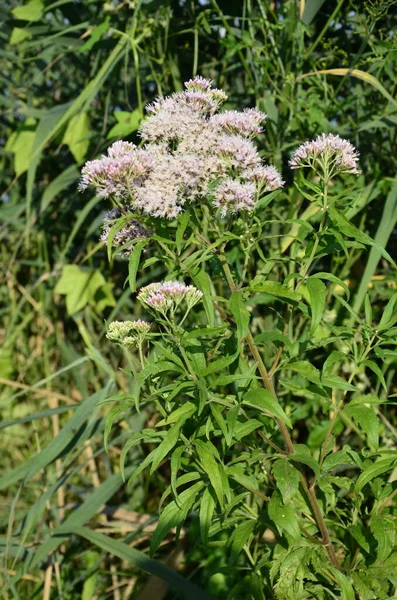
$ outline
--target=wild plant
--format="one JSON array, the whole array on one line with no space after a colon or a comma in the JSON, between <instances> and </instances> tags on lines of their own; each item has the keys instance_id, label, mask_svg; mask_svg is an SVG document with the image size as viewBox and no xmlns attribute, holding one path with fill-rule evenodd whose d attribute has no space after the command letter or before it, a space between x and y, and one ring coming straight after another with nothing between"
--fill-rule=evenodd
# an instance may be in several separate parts
<instances>
[{"instance_id":1,"label":"wild plant","mask_svg":"<svg viewBox=\"0 0 397 600\"><path fill-rule=\"evenodd\" d=\"M116 420L127 411L145 411L152 416L146 428L131 436L121 452L120 468L123 474L130 449L142 443L149 450L126 484L131 487L145 470L162 472L168 482L159 503L159 521L150 543L154 554L172 529L177 537L185 523L199 521L200 545L226 548L230 563L243 571L246 597L309 598L386 598L397 583L393 570L397 564L397 555L393 550L396 528L393 512L395 454L391 446L379 447L379 428L391 426L380 410L388 394L387 356L395 347L397 294L392 295L379 322L374 322L367 295L364 318L352 308L352 291L343 276L343 258L351 248L377 247L394 266L392 258L349 219L359 197L350 183L360 175L358 153L351 143L330 132L303 143L290 155L289 166L295 173L296 194L291 196L276 166L264 164L253 138L263 138L266 115L254 108L220 111L228 96L201 76L185 83L185 91L154 101L140 130L142 146L123 141L114 143L103 158L85 163L80 188L90 187L113 203L105 220L102 237L111 256L121 254L129 259L129 285L135 294L137 277L157 265L164 275L141 288L136 296L138 320L110 322L106 336L127 351L132 393L115 395L106 426L105 443ZM374 388L366 374L374 375L381 387ZM238 597L241 587L227 597ZM292 206L290 198L301 198Z\"/></svg>"}]
</instances>

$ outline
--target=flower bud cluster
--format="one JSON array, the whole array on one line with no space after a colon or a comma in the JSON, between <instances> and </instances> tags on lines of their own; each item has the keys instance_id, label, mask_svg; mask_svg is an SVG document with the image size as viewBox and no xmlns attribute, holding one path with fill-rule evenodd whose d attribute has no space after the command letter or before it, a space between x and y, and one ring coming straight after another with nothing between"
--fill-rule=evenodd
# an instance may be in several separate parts
<instances>
[{"instance_id":1,"label":"flower bud cluster","mask_svg":"<svg viewBox=\"0 0 397 600\"><path fill-rule=\"evenodd\" d=\"M150 284L142 288L137 297L140 302L147 307L165 313L169 311L174 311L183 302L185 302L189 310L200 301L203 295L202 292L193 286L176 281L167 281Z\"/></svg>"},{"instance_id":2,"label":"flower bud cluster","mask_svg":"<svg viewBox=\"0 0 397 600\"><path fill-rule=\"evenodd\" d=\"M253 210L260 193L276 189L284 185L281 176L273 166L265 167L251 138L262 132L261 124L267 116L253 107L240 112L233 110L218 112L227 97L223 91L212 87L211 80L198 76L185 83L185 90L157 100L147 107L149 115L142 125L139 132L145 144L140 148L128 142L116 142L101 159L87 162L82 171L81 190L93 185L98 194L106 197L111 196L122 202L128 210L161 218L174 218L181 212L186 203L211 199L215 207L221 207L221 214Z\"/></svg>"},{"instance_id":3,"label":"flower bud cluster","mask_svg":"<svg viewBox=\"0 0 397 600\"><path fill-rule=\"evenodd\" d=\"M338 135L328 134L323 133L314 140L308 141L297 148L289 163L292 169L308 167L318 169L329 178L344 173L359 174L360 172L357 167L358 161L358 153L352 144Z\"/></svg>"},{"instance_id":4,"label":"flower bud cluster","mask_svg":"<svg viewBox=\"0 0 397 600\"><path fill-rule=\"evenodd\" d=\"M139 319L136 321L115 321L109 324L108 332L106 336L109 340L127 347L132 347L140 345L147 335L151 327L150 323Z\"/></svg>"}]
</instances>

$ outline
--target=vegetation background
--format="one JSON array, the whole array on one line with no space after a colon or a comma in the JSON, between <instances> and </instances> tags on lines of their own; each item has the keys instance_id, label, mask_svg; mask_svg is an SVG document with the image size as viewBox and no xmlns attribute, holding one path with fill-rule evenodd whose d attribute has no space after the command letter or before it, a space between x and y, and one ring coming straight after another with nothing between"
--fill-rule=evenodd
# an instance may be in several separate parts
<instances>
[{"instance_id":1,"label":"vegetation background","mask_svg":"<svg viewBox=\"0 0 397 600\"><path fill-rule=\"evenodd\" d=\"M0 8L2 21L0 58L1 150L0 258L1 268L0 314L1 514L4 598L57 598L71 600L179 597L178 593L137 567L158 575L158 563L145 562L132 548L147 552L160 498L169 481L167 467L140 477L128 492L118 472L120 449L131 431L139 431L150 418L150 413L132 414L119 422L106 454L102 438L109 407L105 399L117 389L128 392L129 381L119 367L126 367L129 359L106 340L104 322L137 314L134 300L127 285L128 263L120 258L109 264L104 246L98 239L106 201L76 192L81 164L100 155L114 140L134 140L147 102L182 88L183 82L197 73L210 78L229 94L228 109L256 106L268 114L262 155L281 170L289 188L293 179L286 165L294 147L324 131L347 137L360 151L363 189L353 222L396 257L397 183L397 132L396 69L397 35L394 0L283 1L247 0L145 0L114 1L30 0L27 4L4 0ZM229 568L222 546L203 551L196 545L197 526L193 519L189 524L176 550L171 536L156 555L218 598L245 598L238 567ZM346 261L344 275L354 295L354 309L360 311L367 291L375 314L379 314L397 286L397 276L373 248L368 259L356 250ZM397 437L394 406L384 410L383 444L390 447ZM302 436L310 432L315 446L317 421L309 413L302 420ZM163 276L161 261L137 281L140 286ZM140 463L146 450L138 445L129 456L129 469ZM396 362L396 352L387 359Z\"/></svg>"}]
</instances>

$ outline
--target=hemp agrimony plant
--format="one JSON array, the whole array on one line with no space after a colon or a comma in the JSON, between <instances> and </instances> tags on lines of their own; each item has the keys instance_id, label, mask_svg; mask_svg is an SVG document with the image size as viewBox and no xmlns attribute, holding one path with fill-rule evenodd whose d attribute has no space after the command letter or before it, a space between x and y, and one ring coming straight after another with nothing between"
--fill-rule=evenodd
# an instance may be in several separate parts
<instances>
[{"instance_id":1,"label":"hemp agrimony plant","mask_svg":"<svg viewBox=\"0 0 397 600\"><path fill-rule=\"evenodd\" d=\"M140 466L129 476L128 487L148 469L151 474L166 465L169 481L160 502L158 524L150 542L153 554L173 528L178 532L189 517L199 520L200 543L205 547L224 546L229 562L245 574L243 587L228 590L227 598L387 598L397 581L393 571L397 558L393 550L395 531L392 502L395 491L390 475L396 462L391 447L379 447L379 406L388 400L387 362L381 363L389 346L394 344L397 294L392 297L379 322L373 322L370 302L366 302L364 320L350 308L350 288L339 275L341 260L353 248L362 250L376 243L348 220L355 201L350 189L351 175L359 175L357 151L337 135L323 134L295 150L289 167L299 170L296 182L300 202L284 211L283 180L274 166L265 166L252 139L261 134L266 115L255 109L219 111L227 96L201 76L186 83L186 90L158 100L148 107L149 115L141 127L142 147L123 141L111 145L106 156L85 164L80 188L95 187L96 193L112 200L113 207L105 219L102 237L111 255L129 256L129 284L135 293L137 272L147 277L154 264L164 276L141 288L136 297L138 320L110 323L106 337L127 349L138 349L130 359L133 392L115 396L106 429L106 442L114 422L125 412L146 409L151 413L150 426L131 437L120 454L122 474L130 448L141 443L149 448ZM376 376L381 386L371 386L366 371ZM314 430L304 425L310 415Z\"/></svg>"}]
</instances>

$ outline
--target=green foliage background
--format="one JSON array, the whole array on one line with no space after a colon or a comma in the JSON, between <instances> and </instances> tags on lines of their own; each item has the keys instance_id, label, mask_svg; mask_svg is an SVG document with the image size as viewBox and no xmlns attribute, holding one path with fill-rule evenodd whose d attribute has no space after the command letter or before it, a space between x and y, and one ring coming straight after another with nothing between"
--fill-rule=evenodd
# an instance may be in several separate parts
<instances>
[{"instance_id":1,"label":"green foliage background","mask_svg":"<svg viewBox=\"0 0 397 600\"><path fill-rule=\"evenodd\" d=\"M119 450L132 431L139 431L151 417L146 411L121 420L105 454L103 444L105 418L110 409L104 400L117 389L128 392L130 383L119 367L127 367L129 358L113 348L104 337L104 321L139 315L129 285L125 286L129 264L118 258L109 265L99 234L106 201L77 192L79 170L84 161L99 156L115 139L135 140L146 102L179 89L195 72L211 78L230 95L227 108L257 106L269 115L261 149L264 157L278 167L292 190L292 174L286 165L294 147L321 132L334 132L350 139L359 150L362 173L356 191L363 189L353 216L355 225L373 236L392 256L396 257L397 183L396 136L397 112L395 67L397 46L393 1L271 2L248 0L89 2L31 0L28 4L4 1L0 9L4 23L1 32L1 140L2 202L0 206L1 315L0 384L2 475L1 549L7 598L90 598L138 598L151 583L137 565L156 575L160 564L147 562L127 544L148 551L150 523L156 518L157 505L170 477L166 467L143 477L127 492L118 471ZM192 521L181 544L184 559L183 573L218 598L246 598L246 583L236 567L229 568L224 549L214 547L203 554L195 544L197 523ZM361 312L366 291L377 322L397 285L396 274L373 248L368 258L356 247L345 260L343 275L354 295L354 309ZM392 448L396 438L394 405L382 408L382 444ZM303 419L299 436L316 438L320 425L309 412ZM138 278L138 286L160 279L165 271L160 261ZM128 470L141 463L146 448L137 446L129 456ZM168 571L160 573L176 586L189 585ZM394 370L389 368L388 388L395 393ZM156 558L165 558L173 547L171 539ZM196 591L185 588L186 597L193 598ZM386 358L395 363L396 352ZM263 597L253 589L252 598Z\"/></svg>"}]
</instances>

